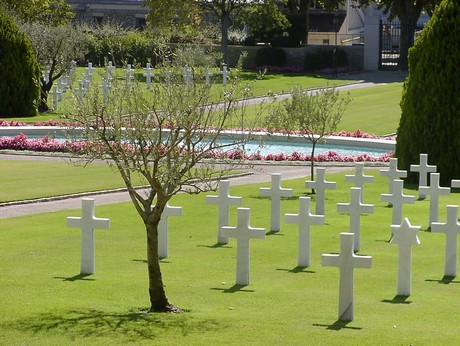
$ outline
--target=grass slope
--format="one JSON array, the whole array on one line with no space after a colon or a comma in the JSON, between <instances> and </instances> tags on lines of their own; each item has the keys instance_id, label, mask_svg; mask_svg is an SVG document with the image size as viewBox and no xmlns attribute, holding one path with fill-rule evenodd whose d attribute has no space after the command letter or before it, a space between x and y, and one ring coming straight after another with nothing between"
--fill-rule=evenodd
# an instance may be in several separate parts
<instances>
[{"instance_id":1,"label":"grass slope","mask_svg":"<svg viewBox=\"0 0 460 346\"><path fill-rule=\"evenodd\" d=\"M170 301L189 311L178 315L139 313L139 309L146 307L148 303L145 234L139 218L129 203L96 207L96 216L111 218L110 230L96 230L96 274L92 276L79 275L80 230L66 228L66 216L80 216L80 210L56 212L27 217L4 219L0 224L0 344L11 345L123 345L226 345L239 344L262 345L357 345L453 344L457 342L459 327L455 317L460 307L458 279L443 278L445 236L427 232L429 199L404 206L403 215L409 217L412 224L423 226L419 236L422 245L413 246L413 262L412 295L406 299L395 297L397 268L397 245L389 244L391 211L380 199L380 194L388 191L387 179L380 177L377 170L368 169L365 173L375 175L376 183L366 185L364 202L376 204L374 214L362 217L361 254L374 256L372 269L355 269L355 321L348 323L337 322L339 272L337 268L321 266L321 254L339 252L339 233L348 231L349 216L336 212L336 203L349 201L349 183L345 182L344 173L328 174L328 180L337 181L338 190L327 192L326 225L311 226L312 264L309 268L297 268L297 227L283 223L281 232L251 241L251 284L244 287L235 286L236 241L232 238L226 246L216 246L217 207L205 204L205 196L176 195L170 204L183 206L183 216L169 218L169 257L161 262L167 293ZM251 207L251 227L269 227L270 199L257 196L261 185L232 186L231 195L243 196L243 207ZM298 196L305 195L304 179L283 181L283 187L293 188L296 197L282 200L282 213L298 213ZM440 199L440 221L445 219L445 204L458 204L458 193ZM231 225L235 223L235 208L231 208ZM405 194L416 194L415 190L406 190Z\"/></svg>"}]
</instances>

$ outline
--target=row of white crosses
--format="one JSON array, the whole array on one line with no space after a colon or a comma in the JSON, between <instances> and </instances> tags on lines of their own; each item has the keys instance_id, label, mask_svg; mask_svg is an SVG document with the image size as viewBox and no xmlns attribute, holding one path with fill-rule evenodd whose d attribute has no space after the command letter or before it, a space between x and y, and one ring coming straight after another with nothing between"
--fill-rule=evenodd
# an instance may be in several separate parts
<instances>
[{"instance_id":1,"label":"row of white crosses","mask_svg":"<svg viewBox=\"0 0 460 346\"><path fill-rule=\"evenodd\" d=\"M73 76L75 72L76 62L72 60L70 70L58 78L57 82L53 84L53 89L48 93L52 97L53 105L53 109L56 110L58 109L58 103L62 101L63 95L72 83ZM43 76L46 83L50 82L49 81L49 70L45 69Z\"/></svg>"}]
</instances>

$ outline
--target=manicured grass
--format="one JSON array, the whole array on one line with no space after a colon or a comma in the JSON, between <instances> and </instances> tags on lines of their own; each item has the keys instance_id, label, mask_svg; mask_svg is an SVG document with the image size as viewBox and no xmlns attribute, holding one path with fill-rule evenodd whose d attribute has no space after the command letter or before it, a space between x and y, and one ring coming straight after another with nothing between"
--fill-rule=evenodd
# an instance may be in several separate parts
<instances>
[{"instance_id":1,"label":"manicured grass","mask_svg":"<svg viewBox=\"0 0 460 346\"><path fill-rule=\"evenodd\" d=\"M79 276L80 230L66 228L66 217L82 215L80 210L56 212L27 217L5 219L0 222L0 344L11 345L235 345L305 345L409 345L456 344L458 337L457 311L460 288L456 279L443 278L445 235L427 232L429 200L403 206L403 215L409 217L412 224L423 226L419 236L422 245L413 246L412 295L406 299L396 296L397 245L389 244L391 211L380 199L380 194L388 191L387 180L379 176L377 170L366 169L366 173L376 175L376 183L366 185L364 202L375 204L375 213L362 217L360 254L373 255L372 269L355 269L355 321L348 323L337 322L339 272L337 268L321 267L321 254L339 252L339 233L348 231L349 216L336 212L336 203L349 201L349 183L345 182L343 173L328 175L328 180L337 181L338 190L327 193L326 225L311 226L312 264L309 268L297 268L297 227L282 223L282 231L251 242L251 283L246 287L235 286L236 241L232 238L227 246L216 246L217 207L205 204L205 196L176 195L170 204L183 206L183 216L169 218L169 258L162 260L162 269L169 300L188 311L178 315L138 313L139 309L146 307L148 301L145 235L142 223L129 203L96 207L96 216L111 218L110 230L96 230L96 274L92 276ZM270 199L258 197L258 188L267 184L231 187L232 195L243 196L243 207L251 207L251 227L269 227ZM282 213L298 213L298 196L306 194L304 179L283 181L283 187L294 188L295 198L282 200ZM445 204L458 204L458 193L440 199L440 221L445 219ZM231 225L235 223L235 208L231 208ZM415 190L406 190L405 194L416 194Z\"/></svg>"}]
</instances>

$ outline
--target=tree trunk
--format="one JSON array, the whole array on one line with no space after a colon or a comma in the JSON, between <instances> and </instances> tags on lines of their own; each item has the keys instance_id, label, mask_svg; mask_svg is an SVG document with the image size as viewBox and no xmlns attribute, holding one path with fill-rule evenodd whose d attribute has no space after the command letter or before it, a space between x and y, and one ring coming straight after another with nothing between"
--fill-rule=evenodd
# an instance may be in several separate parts
<instances>
[{"instance_id":1,"label":"tree trunk","mask_svg":"<svg viewBox=\"0 0 460 346\"><path fill-rule=\"evenodd\" d=\"M223 62L228 65L228 30L230 26L230 15L228 14L224 14L222 15L221 26L221 49L223 56Z\"/></svg>"},{"instance_id":2,"label":"tree trunk","mask_svg":"<svg viewBox=\"0 0 460 346\"><path fill-rule=\"evenodd\" d=\"M39 113L43 113L49 111L49 107L47 103L47 99L52 85L52 82L46 82L43 78L40 82L41 91L40 94L40 103L38 107L38 109Z\"/></svg>"},{"instance_id":3,"label":"tree trunk","mask_svg":"<svg viewBox=\"0 0 460 346\"><path fill-rule=\"evenodd\" d=\"M148 266L149 284L150 312L170 312L172 310L165 293L160 267L158 251L158 229L159 217L157 221L151 221L146 225L147 237L147 250Z\"/></svg>"},{"instance_id":4,"label":"tree trunk","mask_svg":"<svg viewBox=\"0 0 460 346\"><path fill-rule=\"evenodd\" d=\"M401 19L400 40L400 53L398 66L400 70L407 71L408 69L408 54L409 48L413 46L414 42L414 38L417 22L418 16L415 20L412 18L405 19Z\"/></svg>"},{"instance_id":5,"label":"tree trunk","mask_svg":"<svg viewBox=\"0 0 460 346\"><path fill-rule=\"evenodd\" d=\"M311 163L311 181L314 181L314 157L316 146L316 141L312 141L311 159L310 161ZM311 189L312 194L316 194L316 192L314 188Z\"/></svg>"}]
</instances>

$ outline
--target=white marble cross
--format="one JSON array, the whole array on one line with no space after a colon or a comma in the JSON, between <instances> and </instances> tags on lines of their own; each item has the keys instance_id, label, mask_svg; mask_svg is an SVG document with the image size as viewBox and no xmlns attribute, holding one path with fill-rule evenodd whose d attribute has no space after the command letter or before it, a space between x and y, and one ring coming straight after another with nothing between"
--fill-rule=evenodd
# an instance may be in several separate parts
<instances>
[{"instance_id":1,"label":"white marble cross","mask_svg":"<svg viewBox=\"0 0 460 346\"><path fill-rule=\"evenodd\" d=\"M311 214L310 207L311 201L311 197L299 197L299 214L285 214L285 222L289 224L297 224L298 226L299 237L298 240L298 261L297 265L303 267L309 267L311 262L311 256L310 225L319 224L324 224L324 216Z\"/></svg>"},{"instance_id":2,"label":"white marble cross","mask_svg":"<svg viewBox=\"0 0 460 346\"><path fill-rule=\"evenodd\" d=\"M460 180L453 179L452 181L451 179L451 187L454 188L460 188Z\"/></svg>"},{"instance_id":3,"label":"white marble cross","mask_svg":"<svg viewBox=\"0 0 460 346\"><path fill-rule=\"evenodd\" d=\"M171 206L167 203L162 213L160 221L158 225L158 250L159 258L168 258L168 220L169 216L182 216L182 207L175 206Z\"/></svg>"},{"instance_id":4,"label":"white marble cross","mask_svg":"<svg viewBox=\"0 0 460 346\"><path fill-rule=\"evenodd\" d=\"M355 174L353 175L345 175L345 181L347 182L351 182L355 184L355 187L361 188L361 202L363 201L364 197L364 184L367 183L373 183L374 181L374 176L370 175L365 175L364 172L364 164L363 162L359 162L355 164Z\"/></svg>"},{"instance_id":5,"label":"white marble cross","mask_svg":"<svg viewBox=\"0 0 460 346\"><path fill-rule=\"evenodd\" d=\"M392 225L400 225L402 222L402 208L403 204L415 204L415 196L411 195L405 195L403 192L403 181L398 179L394 180L393 192L390 194L381 194L381 202L388 202L392 207Z\"/></svg>"},{"instance_id":6,"label":"white marble cross","mask_svg":"<svg viewBox=\"0 0 460 346\"><path fill-rule=\"evenodd\" d=\"M88 66L86 69L85 76L86 74L86 79L87 79L91 82L92 82L93 74L93 70L94 72L95 68L93 68L91 61L90 63L89 61Z\"/></svg>"},{"instance_id":7,"label":"white marble cross","mask_svg":"<svg viewBox=\"0 0 460 346\"><path fill-rule=\"evenodd\" d=\"M221 230L223 226L228 226L229 222L229 206L233 205L240 206L242 202L242 197L231 196L229 191L230 189L230 180L221 180L218 187L219 195L215 196L206 196L206 203L218 205L218 244L228 244L228 237L223 237Z\"/></svg>"},{"instance_id":8,"label":"white marble cross","mask_svg":"<svg viewBox=\"0 0 460 346\"><path fill-rule=\"evenodd\" d=\"M153 78L155 74L153 72L154 68L151 67L150 63L146 63L146 68L143 69L146 71L143 75L145 78L146 76L146 85L147 89L150 89L151 85L152 79Z\"/></svg>"},{"instance_id":9,"label":"white marble cross","mask_svg":"<svg viewBox=\"0 0 460 346\"><path fill-rule=\"evenodd\" d=\"M58 106L59 98L62 94L61 90L60 92L57 85L53 85L53 92L52 90L49 94L52 96L53 104L53 109L56 110L57 110Z\"/></svg>"},{"instance_id":10,"label":"white marble cross","mask_svg":"<svg viewBox=\"0 0 460 346\"><path fill-rule=\"evenodd\" d=\"M412 164L410 166L410 170L413 172L418 172L419 174L419 187L422 186L428 186L427 181L428 173L432 173L436 172L437 168L435 165L429 165L428 162L428 155L426 154L420 154L420 161L418 165ZM419 191L419 199L422 200L426 198L426 195Z\"/></svg>"},{"instance_id":11,"label":"white marble cross","mask_svg":"<svg viewBox=\"0 0 460 346\"><path fill-rule=\"evenodd\" d=\"M409 296L411 293L412 259L412 244L419 245L420 241L417 234L421 226L412 226L407 217L403 222L399 225L391 225L393 237L389 242L393 244L399 244L398 255L398 268L397 291L397 295L405 296Z\"/></svg>"},{"instance_id":12,"label":"white marble cross","mask_svg":"<svg viewBox=\"0 0 460 346\"><path fill-rule=\"evenodd\" d=\"M109 94L111 87L110 82L106 79L103 78L103 84L99 87L102 89L103 95L103 102L107 102Z\"/></svg>"},{"instance_id":13,"label":"white marble cross","mask_svg":"<svg viewBox=\"0 0 460 346\"><path fill-rule=\"evenodd\" d=\"M288 188L281 188L281 174L277 173L273 173L271 176L271 188L259 188L259 194L262 196L266 196L270 197L271 201L270 231L274 232L278 232L280 229L281 209L280 202L282 197L292 197L293 193L293 190Z\"/></svg>"},{"instance_id":14,"label":"white marble cross","mask_svg":"<svg viewBox=\"0 0 460 346\"><path fill-rule=\"evenodd\" d=\"M340 254L322 254L322 266L334 266L339 267L340 271L339 298L338 320L343 321L354 321L354 276L353 274L354 268L372 268L372 256L358 256L354 254L354 233L340 233Z\"/></svg>"},{"instance_id":15,"label":"white marble cross","mask_svg":"<svg viewBox=\"0 0 460 346\"><path fill-rule=\"evenodd\" d=\"M65 92L66 84L63 77L61 76L58 80L57 85L59 93L58 96L58 101L62 101L63 97L63 93Z\"/></svg>"},{"instance_id":16,"label":"white marble cross","mask_svg":"<svg viewBox=\"0 0 460 346\"><path fill-rule=\"evenodd\" d=\"M249 243L250 239L254 238L265 239L265 228L254 228L250 226L250 208L237 208L237 227L226 226L222 227L222 235L228 237L233 237L237 239L237 255L236 278L236 285L249 285L250 263Z\"/></svg>"},{"instance_id":17,"label":"white marble cross","mask_svg":"<svg viewBox=\"0 0 460 346\"><path fill-rule=\"evenodd\" d=\"M387 176L389 179L389 194L392 194L394 188L395 180L407 177L407 171L403 170L398 170L397 165L398 159L396 158L390 158L389 163L389 169L387 170L380 170L380 175L383 176ZM390 205L391 207L391 202Z\"/></svg>"},{"instance_id":18,"label":"white marble cross","mask_svg":"<svg viewBox=\"0 0 460 346\"><path fill-rule=\"evenodd\" d=\"M183 77L184 75L184 80L186 84L190 84L193 78L192 71L189 67L186 67L184 70Z\"/></svg>"},{"instance_id":19,"label":"white marble cross","mask_svg":"<svg viewBox=\"0 0 460 346\"><path fill-rule=\"evenodd\" d=\"M350 223L349 232L355 234L354 241L354 251L360 251L360 215L363 213L372 214L374 211L374 206L371 204L363 204L361 196L363 190L359 187L352 187L350 191L350 203L337 203L337 211L340 212L349 213L350 217Z\"/></svg>"},{"instance_id":20,"label":"white marble cross","mask_svg":"<svg viewBox=\"0 0 460 346\"><path fill-rule=\"evenodd\" d=\"M228 71L227 65L223 65L222 67L222 71L218 72L223 76L223 85L226 86L227 84L227 80L228 76L230 73L230 71Z\"/></svg>"},{"instance_id":21,"label":"white marble cross","mask_svg":"<svg viewBox=\"0 0 460 346\"><path fill-rule=\"evenodd\" d=\"M438 173L430 173L430 186L420 186L419 191L430 196L430 206L429 225L431 226L432 223L438 221L439 207L439 196L444 195L450 195L450 187L443 187L439 186L440 174Z\"/></svg>"},{"instance_id":22,"label":"white marble cross","mask_svg":"<svg viewBox=\"0 0 460 346\"><path fill-rule=\"evenodd\" d=\"M106 218L99 218L95 217L95 203L94 199L88 198L82 198L82 217L67 217L67 227L72 228L80 228L82 232L81 251L81 274L95 274L95 244L94 229L108 229L110 226L110 220Z\"/></svg>"},{"instance_id":23,"label":"white marble cross","mask_svg":"<svg viewBox=\"0 0 460 346\"><path fill-rule=\"evenodd\" d=\"M129 84L134 78L134 74L135 70L133 69L131 64L128 64L126 69L125 70L125 79Z\"/></svg>"},{"instance_id":24,"label":"white marble cross","mask_svg":"<svg viewBox=\"0 0 460 346\"><path fill-rule=\"evenodd\" d=\"M207 68L204 75L205 77L205 81L207 86L208 85L211 83L211 79L210 79L213 75L212 71L211 73L209 69L210 68Z\"/></svg>"},{"instance_id":25,"label":"white marble cross","mask_svg":"<svg viewBox=\"0 0 460 346\"><path fill-rule=\"evenodd\" d=\"M458 240L458 235L460 232L460 224L458 221L458 205L447 205L447 219L445 223L435 222L431 224L431 232L444 233L446 234L445 259L445 270L444 275L453 277L457 276Z\"/></svg>"},{"instance_id":26,"label":"white marble cross","mask_svg":"<svg viewBox=\"0 0 460 346\"><path fill-rule=\"evenodd\" d=\"M86 93L85 85L84 87L84 81L82 80L80 80L78 81L79 87L77 90L78 95L81 100L85 95Z\"/></svg>"},{"instance_id":27,"label":"white marble cross","mask_svg":"<svg viewBox=\"0 0 460 346\"><path fill-rule=\"evenodd\" d=\"M306 181L305 184L306 188L310 188L315 189L316 193L316 207L315 214L320 215L325 215L325 189L336 189L336 182L327 181L325 180L326 168L317 168L316 173L316 181Z\"/></svg>"}]
</instances>

